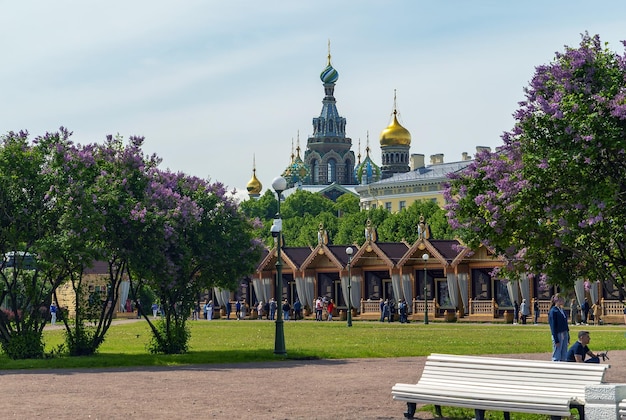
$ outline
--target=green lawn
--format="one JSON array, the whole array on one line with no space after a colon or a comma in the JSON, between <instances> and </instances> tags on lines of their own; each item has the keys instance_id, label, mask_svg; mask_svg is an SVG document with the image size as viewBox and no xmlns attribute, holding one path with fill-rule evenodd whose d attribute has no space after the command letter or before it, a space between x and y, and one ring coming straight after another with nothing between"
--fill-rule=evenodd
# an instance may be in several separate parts
<instances>
[{"instance_id":1,"label":"green lawn","mask_svg":"<svg viewBox=\"0 0 626 420\"><path fill-rule=\"evenodd\" d=\"M461 354L495 354L551 352L550 332L547 325L521 325L457 323L405 324L356 321L350 329L342 322L289 321L284 324L287 358L300 359L376 358L414 356L424 356L434 352ZM112 326L98 354L90 357L56 357L43 360L12 360L0 353L0 368L5 369L175 365L190 364L247 362L256 361L271 361L283 358L273 354L275 331L275 322L254 320L238 321L215 320L189 322L191 332L190 353L183 355L151 355L145 350L150 338L150 330L143 321ZM592 340L590 346L592 350L626 349L625 330L623 326L590 326L585 328L591 331ZM46 330L44 334L48 352L63 342L63 330ZM574 340L581 327L572 327L571 333Z\"/></svg>"}]
</instances>

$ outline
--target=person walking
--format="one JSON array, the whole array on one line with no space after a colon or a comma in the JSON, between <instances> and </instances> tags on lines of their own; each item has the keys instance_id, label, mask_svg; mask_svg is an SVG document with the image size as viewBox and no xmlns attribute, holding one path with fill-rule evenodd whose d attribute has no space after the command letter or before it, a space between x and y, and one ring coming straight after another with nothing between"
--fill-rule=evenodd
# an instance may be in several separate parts
<instances>
[{"instance_id":1,"label":"person walking","mask_svg":"<svg viewBox=\"0 0 626 420\"><path fill-rule=\"evenodd\" d=\"M578 319L579 313L579 308L576 297L571 300L570 306L571 318L571 324L574 325L579 325Z\"/></svg>"},{"instance_id":2,"label":"person walking","mask_svg":"<svg viewBox=\"0 0 626 420\"><path fill-rule=\"evenodd\" d=\"M271 297L269 305L270 320L275 320L275 318L277 307L277 303L275 299Z\"/></svg>"},{"instance_id":3,"label":"person walking","mask_svg":"<svg viewBox=\"0 0 626 420\"><path fill-rule=\"evenodd\" d=\"M58 309L55 303L53 302L51 302L49 309L51 317L51 325L55 325L56 324L57 314L57 309Z\"/></svg>"},{"instance_id":4,"label":"person walking","mask_svg":"<svg viewBox=\"0 0 626 420\"><path fill-rule=\"evenodd\" d=\"M211 300L209 300L206 304L205 306L206 320L210 321L213 317L213 301Z\"/></svg>"},{"instance_id":5,"label":"person walking","mask_svg":"<svg viewBox=\"0 0 626 420\"><path fill-rule=\"evenodd\" d=\"M391 315L389 301L387 298L383 303L383 316L382 321L383 323L385 319L385 317L390 324L391 321Z\"/></svg>"},{"instance_id":6,"label":"person walking","mask_svg":"<svg viewBox=\"0 0 626 420\"><path fill-rule=\"evenodd\" d=\"M230 300L228 300L225 305L225 309L226 317L227 320L230 320L231 308L231 304Z\"/></svg>"},{"instance_id":7,"label":"person walking","mask_svg":"<svg viewBox=\"0 0 626 420\"><path fill-rule=\"evenodd\" d=\"M599 299L598 301L592 305L591 309L593 313L594 319L594 325L601 325L602 321L601 319L602 313L602 309Z\"/></svg>"},{"instance_id":8,"label":"person walking","mask_svg":"<svg viewBox=\"0 0 626 420\"><path fill-rule=\"evenodd\" d=\"M194 308L192 314L192 320L199 320L199 316L200 308L199 302L197 302L194 304Z\"/></svg>"},{"instance_id":9,"label":"person walking","mask_svg":"<svg viewBox=\"0 0 626 420\"><path fill-rule=\"evenodd\" d=\"M327 310L328 316L327 320L330 321L332 321L333 317L333 311L335 307L333 300L331 299L327 305Z\"/></svg>"},{"instance_id":10,"label":"person walking","mask_svg":"<svg viewBox=\"0 0 626 420\"><path fill-rule=\"evenodd\" d=\"M257 312L257 318L258 320L262 320L263 314L263 305L264 307L263 301L259 301L259 302L256 308Z\"/></svg>"},{"instance_id":11,"label":"person walking","mask_svg":"<svg viewBox=\"0 0 626 420\"><path fill-rule=\"evenodd\" d=\"M533 310L534 324L537 325L540 314L540 309L538 301L535 297L533 305Z\"/></svg>"},{"instance_id":12,"label":"person walking","mask_svg":"<svg viewBox=\"0 0 626 420\"><path fill-rule=\"evenodd\" d=\"M381 298L379 303L380 309L380 322L384 322L384 315L385 317L384 311L384 307L385 303L383 299Z\"/></svg>"},{"instance_id":13,"label":"person walking","mask_svg":"<svg viewBox=\"0 0 626 420\"><path fill-rule=\"evenodd\" d=\"M519 316L519 305L516 299L514 302L514 312L513 325L517 325L518 324Z\"/></svg>"},{"instance_id":14,"label":"person walking","mask_svg":"<svg viewBox=\"0 0 626 420\"><path fill-rule=\"evenodd\" d=\"M521 320L524 325L527 323L527 319L530 314L530 308L526 300L527 299L523 299L521 304L520 306Z\"/></svg>"},{"instance_id":15,"label":"person walking","mask_svg":"<svg viewBox=\"0 0 626 420\"><path fill-rule=\"evenodd\" d=\"M291 307L287 300L288 299L285 299L282 306L283 313L283 317L285 321L289 320L289 314Z\"/></svg>"},{"instance_id":16,"label":"person walking","mask_svg":"<svg viewBox=\"0 0 626 420\"><path fill-rule=\"evenodd\" d=\"M323 303L322 298L320 297L318 297L315 302L316 320L317 321L322 321Z\"/></svg>"},{"instance_id":17,"label":"person walking","mask_svg":"<svg viewBox=\"0 0 626 420\"><path fill-rule=\"evenodd\" d=\"M558 295L555 295L552 300L553 304L548 314L548 319L551 332L553 349L552 357L552 361L566 361L569 342L569 335L568 318L563 309L564 299Z\"/></svg>"},{"instance_id":18,"label":"person walking","mask_svg":"<svg viewBox=\"0 0 626 420\"><path fill-rule=\"evenodd\" d=\"M399 305L400 323L408 323L408 309L407 304L405 299L404 298L400 301Z\"/></svg>"},{"instance_id":19,"label":"person walking","mask_svg":"<svg viewBox=\"0 0 626 420\"><path fill-rule=\"evenodd\" d=\"M587 297L585 297L584 301L581 307L582 313L582 323L585 325L589 324L588 323L588 319L590 307L589 302Z\"/></svg>"},{"instance_id":20,"label":"person walking","mask_svg":"<svg viewBox=\"0 0 626 420\"><path fill-rule=\"evenodd\" d=\"M240 299L237 299L235 306L235 311L236 319L239 320L241 319L241 308L242 304Z\"/></svg>"},{"instance_id":21,"label":"person walking","mask_svg":"<svg viewBox=\"0 0 626 420\"><path fill-rule=\"evenodd\" d=\"M296 298L296 299L293 306L294 308L294 320L303 319L302 312L302 304L299 299L300 298Z\"/></svg>"}]
</instances>

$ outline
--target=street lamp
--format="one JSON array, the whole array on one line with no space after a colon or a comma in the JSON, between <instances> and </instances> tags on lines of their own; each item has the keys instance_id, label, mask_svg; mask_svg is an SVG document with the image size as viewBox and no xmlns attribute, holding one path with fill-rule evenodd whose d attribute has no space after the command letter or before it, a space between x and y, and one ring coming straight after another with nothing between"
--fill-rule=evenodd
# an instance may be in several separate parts
<instances>
[{"instance_id":1,"label":"street lamp","mask_svg":"<svg viewBox=\"0 0 626 420\"><path fill-rule=\"evenodd\" d=\"M426 252L422 256L422 258L424 262L424 298L425 302L424 319L424 324L428 324L429 323L428 318L428 308L427 287L427 273L426 269L429 256Z\"/></svg>"},{"instance_id":2,"label":"street lamp","mask_svg":"<svg viewBox=\"0 0 626 420\"><path fill-rule=\"evenodd\" d=\"M351 303L351 266L353 251L353 247L347 247L345 251L349 258L348 265L348 278L347 287L348 291L347 302L347 326L350 327L352 326Z\"/></svg>"},{"instance_id":3,"label":"street lamp","mask_svg":"<svg viewBox=\"0 0 626 420\"><path fill-rule=\"evenodd\" d=\"M277 212L271 230L272 236L275 238L277 250L277 257L276 268L277 272L276 289L276 298L278 302L279 308L275 324L275 345L274 354L279 355L286 355L284 331L283 311L279 309L282 301L282 261L281 257L282 237L282 221L280 211L281 194L287 187L287 180L281 176L277 176L272 182L272 188L276 191L277 197Z\"/></svg>"}]
</instances>

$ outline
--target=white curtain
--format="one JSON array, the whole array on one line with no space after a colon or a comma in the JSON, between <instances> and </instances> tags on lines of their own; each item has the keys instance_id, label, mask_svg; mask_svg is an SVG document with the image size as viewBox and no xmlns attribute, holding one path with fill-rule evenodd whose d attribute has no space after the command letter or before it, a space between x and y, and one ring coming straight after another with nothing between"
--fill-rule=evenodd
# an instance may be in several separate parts
<instances>
[{"instance_id":1,"label":"white curtain","mask_svg":"<svg viewBox=\"0 0 626 420\"><path fill-rule=\"evenodd\" d=\"M224 307L230 303L230 291L215 287L213 288L214 294L214 295L220 307Z\"/></svg>"},{"instance_id":2,"label":"white curtain","mask_svg":"<svg viewBox=\"0 0 626 420\"><path fill-rule=\"evenodd\" d=\"M119 308L119 312L125 312L125 305L126 301L128 298L130 286L130 282L128 281L122 281L120 285L120 293Z\"/></svg>"},{"instance_id":3,"label":"white curtain","mask_svg":"<svg viewBox=\"0 0 626 420\"><path fill-rule=\"evenodd\" d=\"M591 282L590 294L591 298L590 306L594 304L598 301L599 285L599 281L595 281L597 282Z\"/></svg>"},{"instance_id":4,"label":"white curtain","mask_svg":"<svg viewBox=\"0 0 626 420\"><path fill-rule=\"evenodd\" d=\"M351 301L354 308L360 308L360 303L362 296L361 292L363 280L361 275L352 275L351 294Z\"/></svg>"},{"instance_id":5,"label":"white curtain","mask_svg":"<svg viewBox=\"0 0 626 420\"><path fill-rule=\"evenodd\" d=\"M344 300L346 304L347 307L348 303L348 276L346 275L341 277L341 287ZM354 288L354 284L352 282L351 285L351 289ZM351 301L352 306L354 307L354 301Z\"/></svg>"},{"instance_id":6,"label":"white curtain","mask_svg":"<svg viewBox=\"0 0 626 420\"><path fill-rule=\"evenodd\" d=\"M403 274L402 277L402 287L404 298L407 302L409 310L413 307L411 303L413 299L413 283L410 274Z\"/></svg>"},{"instance_id":7,"label":"white curtain","mask_svg":"<svg viewBox=\"0 0 626 420\"><path fill-rule=\"evenodd\" d=\"M262 283L261 279L252 279L252 283L256 296L257 300L263 300L263 292ZM248 303L253 304L253 301Z\"/></svg>"},{"instance_id":8,"label":"white curtain","mask_svg":"<svg viewBox=\"0 0 626 420\"><path fill-rule=\"evenodd\" d=\"M299 299L303 306L306 305L307 300L306 297L305 285L304 278L302 277L296 277L295 279L296 287L296 291Z\"/></svg>"},{"instance_id":9,"label":"white curtain","mask_svg":"<svg viewBox=\"0 0 626 420\"><path fill-rule=\"evenodd\" d=\"M468 273L458 273L457 279L460 291L462 301L463 301L464 310L465 314L469 314L469 307L468 284Z\"/></svg>"},{"instance_id":10,"label":"white curtain","mask_svg":"<svg viewBox=\"0 0 626 420\"><path fill-rule=\"evenodd\" d=\"M308 305L310 309L314 309L315 289L315 278L312 276L306 276L304 279L304 288L306 299L303 303Z\"/></svg>"},{"instance_id":11,"label":"white curtain","mask_svg":"<svg viewBox=\"0 0 626 420\"><path fill-rule=\"evenodd\" d=\"M392 274L392 285L394 297L396 301L396 302L402 299L403 297L403 293L401 285L400 275L398 274Z\"/></svg>"},{"instance_id":12,"label":"white curtain","mask_svg":"<svg viewBox=\"0 0 626 420\"><path fill-rule=\"evenodd\" d=\"M514 304L515 302L520 303L519 298L519 292L518 281L509 280L507 283L507 289L512 303Z\"/></svg>"},{"instance_id":13,"label":"white curtain","mask_svg":"<svg viewBox=\"0 0 626 420\"><path fill-rule=\"evenodd\" d=\"M520 285L522 297L524 300L525 298L527 302L530 302L530 281L526 272L521 275Z\"/></svg>"},{"instance_id":14,"label":"white curtain","mask_svg":"<svg viewBox=\"0 0 626 420\"><path fill-rule=\"evenodd\" d=\"M452 304L456 308L458 308L458 294L459 290L456 273L447 273L447 283L450 300Z\"/></svg>"},{"instance_id":15,"label":"white curtain","mask_svg":"<svg viewBox=\"0 0 626 420\"><path fill-rule=\"evenodd\" d=\"M261 299L265 302L268 302L272 294L273 279L271 278L263 278L262 281L263 298Z\"/></svg>"},{"instance_id":16,"label":"white curtain","mask_svg":"<svg viewBox=\"0 0 626 420\"><path fill-rule=\"evenodd\" d=\"M584 280L579 278L575 281L574 288L579 307L580 308L581 308L585 298L584 281Z\"/></svg>"}]
</instances>

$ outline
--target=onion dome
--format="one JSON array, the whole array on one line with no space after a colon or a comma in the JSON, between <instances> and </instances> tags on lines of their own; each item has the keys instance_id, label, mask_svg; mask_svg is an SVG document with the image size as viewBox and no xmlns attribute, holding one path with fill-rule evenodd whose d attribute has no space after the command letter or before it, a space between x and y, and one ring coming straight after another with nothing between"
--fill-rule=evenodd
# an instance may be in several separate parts
<instances>
[{"instance_id":1,"label":"onion dome","mask_svg":"<svg viewBox=\"0 0 626 420\"><path fill-rule=\"evenodd\" d=\"M338 74L337 70L332 67L331 63L330 44L329 40L328 47L328 60L326 68L321 72L320 77L321 81L325 84L331 84L335 83L338 79Z\"/></svg>"},{"instance_id":2,"label":"onion dome","mask_svg":"<svg viewBox=\"0 0 626 420\"><path fill-rule=\"evenodd\" d=\"M357 184L363 185L368 184L379 181L381 179L382 173L381 169L374 163L369 154L370 150L369 143L369 132L368 137L366 149L366 156L362 164L360 161L360 152L359 155L359 162L355 168L355 176Z\"/></svg>"},{"instance_id":3,"label":"onion dome","mask_svg":"<svg viewBox=\"0 0 626 420\"><path fill-rule=\"evenodd\" d=\"M329 62L326 68L321 72L320 77L321 81L325 84L330 84L335 83L338 79L338 74L337 70L333 68L329 60Z\"/></svg>"},{"instance_id":4,"label":"onion dome","mask_svg":"<svg viewBox=\"0 0 626 420\"><path fill-rule=\"evenodd\" d=\"M393 120L391 124L381 132L380 137L380 146L390 146L395 145L410 146L411 140L411 136L410 132L399 123L397 119L397 111L398 110L394 109L393 114Z\"/></svg>"},{"instance_id":5,"label":"onion dome","mask_svg":"<svg viewBox=\"0 0 626 420\"><path fill-rule=\"evenodd\" d=\"M282 175L287 181L288 186L292 187L299 184L303 184L308 182L310 177L310 171L307 165L303 161L300 156L299 135L298 133L298 144L296 149L296 153L294 156L292 148L291 163L285 170Z\"/></svg>"},{"instance_id":6,"label":"onion dome","mask_svg":"<svg viewBox=\"0 0 626 420\"><path fill-rule=\"evenodd\" d=\"M358 184L368 184L379 181L381 178L382 173L380 168L373 162L369 155L369 147L365 150L367 151L367 155L364 161L355 168L355 176Z\"/></svg>"},{"instance_id":7,"label":"onion dome","mask_svg":"<svg viewBox=\"0 0 626 420\"><path fill-rule=\"evenodd\" d=\"M262 189L262 185L260 181L258 180L256 176L255 160L253 157L253 174L251 179L247 184L246 188L250 196L258 196L260 193Z\"/></svg>"}]
</instances>

